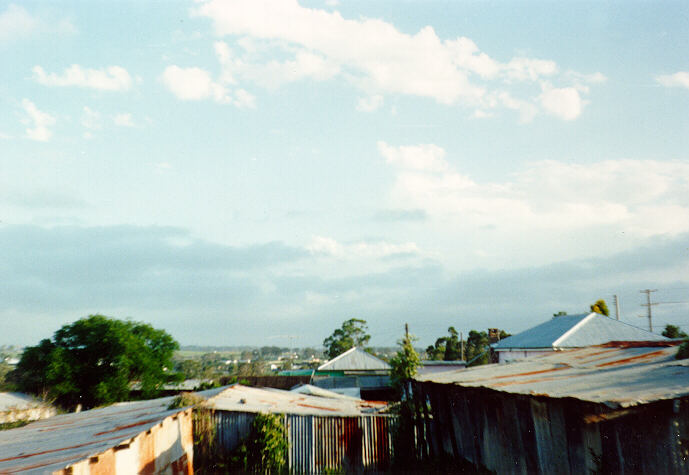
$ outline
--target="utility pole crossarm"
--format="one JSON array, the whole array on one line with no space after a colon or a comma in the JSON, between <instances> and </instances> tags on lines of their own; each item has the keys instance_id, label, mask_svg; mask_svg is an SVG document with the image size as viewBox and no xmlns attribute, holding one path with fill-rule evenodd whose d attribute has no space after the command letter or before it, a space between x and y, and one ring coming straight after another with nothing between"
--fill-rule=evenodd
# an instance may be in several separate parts
<instances>
[{"instance_id":1,"label":"utility pole crossarm","mask_svg":"<svg viewBox=\"0 0 689 475\"><path fill-rule=\"evenodd\" d=\"M653 333L652 318L652 306L659 303L652 303L651 300L650 294L657 291L659 289L645 289L640 291L640 293L645 293L646 297L647 303L640 305L646 307L647 307L647 315L649 326L649 331Z\"/></svg>"}]
</instances>

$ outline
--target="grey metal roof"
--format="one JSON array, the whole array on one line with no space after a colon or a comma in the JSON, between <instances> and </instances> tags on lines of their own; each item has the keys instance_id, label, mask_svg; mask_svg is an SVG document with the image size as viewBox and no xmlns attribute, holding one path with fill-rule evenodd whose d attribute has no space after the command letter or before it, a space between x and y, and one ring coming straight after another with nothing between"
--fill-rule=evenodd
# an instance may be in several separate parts
<instances>
[{"instance_id":1,"label":"grey metal roof","mask_svg":"<svg viewBox=\"0 0 689 475\"><path fill-rule=\"evenodd\" d=\"M367 371L390 370L390 366L384 361L374 356L360 348L354 347L338 356L321 365L318 369L320 371Z\"/></svg>"},{"instance_id":2,"label":"grey metal roof","mask_svg":"<svg viewBox=\"0 0 689 475\"><path fill-rule=\"evenodd\" d=\"M568 397L607 405L611 407L626 407L666 399L670 399L689 395L689 360L675 360L678 341L651 341L647 342L611 342L607 344L578 349L555 351L547 355L534 357L510 363L488 365L415 377L416 381L426 381L468 387L484 387L503 392L564 398Z\"/></svg>"},{"instance_id":3,"label":"grey metal roof","mask_svg":"<svg viewBox=\"0 0 689 475\"><path fill-rule=\"evenodd\" d=\"M235 384L224 389L206 401L203 406L218 410L237 412L268 413L328 416L356 416L379 412L387 406L385 403L375 402L352 398L344 398L324 397L270 388L247 387L239 384Z\"/></svg>"},{"instance_id":4,"label":"grey metal roof","mask_svg":"<svg viewBox=\"0 0 689 475\"><path fill-rule=\"evenodd\" d=\"M611 341L664 341L669 340L662 336L597 313L557 316L548 321L517 334L504 339L492 346L496 350L555 348L575 348L601 344Z\"/></svg>"},{"instance_id":5,"label":"grey metal roof","mask_svg":"<svg viewBox=\"0 0 689 475\"><path fill-rule=\"evenodd\" d=\"M48 405L28 394L13 392L0 392L0 412L15 410L21 410Z\"/></svg>"},{"instance_id":6,"label":"grey metal roof","mask_svg":"<svg viewBox=\"0 0 689 475\"><path fill-rule=\"evenodd\" d=\"M159 399L146 401L121 403L99 409L60 415L30 423L23 427L0 432L0 473L50 473L61 469L124 443L161 422L166 418L182 411L183 409L167 410L173 397Z\"/></svg>"}]
</instances>

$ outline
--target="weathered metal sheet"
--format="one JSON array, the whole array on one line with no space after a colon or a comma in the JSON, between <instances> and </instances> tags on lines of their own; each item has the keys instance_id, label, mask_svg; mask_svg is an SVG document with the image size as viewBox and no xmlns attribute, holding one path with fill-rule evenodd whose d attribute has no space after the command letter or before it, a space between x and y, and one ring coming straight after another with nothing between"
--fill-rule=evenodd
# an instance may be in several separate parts
<instances>
[{"instance_id":1,"label":"weathered metal sheet","mask_svg":"<svg viewBox=\"0 0 689 475\"><path fill-rule=\"evenodd\" d=\"M122 403L99 409L61 415L35 422L20 428L0 432L0 473L66 473L70 471L74 473L157 473L165 471L172 473L193 473L193 442L191 409L181 409L167 410L172 398L162 398L157 400Z\"/></svg>"},{"instance_id":2,"label":"weathered metal sheet","mask_svg":"<svg viewBox=\"0 0 689 475\"><path fill-rule=\"evenodd\" d=\"M611 407L629 407L639 404L689 395L689 360L675 360L678 342L666 341L662 342L616 342L575 350L558 351L551 354L506 364L494 364L454 371L418 376L417 380L468 387L483 387L504 392L533 395L540 395L557 398L573 398L607 405Z\"/></svg>"},{"instance_id":3,"label":"weathered metal sheet","mask_svg":"<svg viewBox=\"0 0 689 475\"><path fill-rule=\"evenodd\" d=\"M315 396L270 388L255 388L235 384L213 394L203 405L207 408L216 410L261 413L269 413L313 415L355 416L363 414L380 412L387 407L386 403L367 401L355 398L327 397Z\"/></svg>"},{"instance_id":4,"label":"weathered metal sheet","mask_svg":"<svg viewBox=\"0 0 689 475\"><path fill-rule=\"evenodd\" d=\"M481 387L466 387L428 382L414 382L413 396L427 402L427 410L417 409L415 417L424 420L424 424L434 436L426 437L420 441L429 446L421 451L422 459L450 456L461 458L499 473L557 473L568 474L591 473L630 473L677 474L689 472L689 397L658 401L621 410L576 399L559 399L543 396L501 392ZM456 452L446 441L456 439Z\"/></svg>"},{"instance_id":5,"label":"weathered metal sheet","mask_svg":"<svg viewBox=\"0 0 689 475\"><path fill-rule=\"evenodd\" d=\"M395 422L395 417L382 415L338 416L326 416L291 414L282 415L287 434L289 471L293 473L320 473L330 470L363 471L384 470L389 467L393 455L392 440L392 428ZM252 420L257 414L223 411L216 411L213 416L217 431L218 440L228 452L234 450L244 438L250 434Z\"/></svg>"}]
</instances>

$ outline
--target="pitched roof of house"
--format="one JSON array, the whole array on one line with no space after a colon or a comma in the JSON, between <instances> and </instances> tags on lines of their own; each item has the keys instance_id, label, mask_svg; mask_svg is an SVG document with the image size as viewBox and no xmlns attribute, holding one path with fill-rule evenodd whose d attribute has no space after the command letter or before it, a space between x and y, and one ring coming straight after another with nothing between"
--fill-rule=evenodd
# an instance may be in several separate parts
<instances>
[{"instance_id":1,"label":"pitched roof of house","mask_svg":"<svg viewBox=\"0 0 689 475\"><path fill-rule=\"evenodd\" d=\"M517 334L504 339L493 346L494 350L556 348L575 348L601 344L611 341L654 341L667 340L667 338L623 322L595 313L588 314L556 316L548 321Z\"/></svg>"},{"instance_id":2,"label":"pitched roof of house","mask_svg":"<svg viewBox=\"0 0 689 475\"><path fill-rule=\"evenodd\" d=\"M374 356L360 348L354 347L325 363L318 368L319 371L363 371L390 370L390 366L384 361Z\"/></svg>"}]
</instances>

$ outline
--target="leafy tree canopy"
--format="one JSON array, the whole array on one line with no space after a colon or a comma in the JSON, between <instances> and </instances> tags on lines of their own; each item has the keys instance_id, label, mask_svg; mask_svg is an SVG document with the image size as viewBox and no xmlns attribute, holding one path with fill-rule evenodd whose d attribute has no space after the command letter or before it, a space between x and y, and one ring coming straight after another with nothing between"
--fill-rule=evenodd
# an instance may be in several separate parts
<instances>
[{"instance_id":1,"label":"leafy tree canopy","mask_svg":"<svg viewBox=\"0 0 689 475\"><path fill-rule=\"evenodd\" d=\"M181 379L174 373L168 372L166 368L172 368L172 355L179 345L168 333L141 322L119 320L99 315L92 315L60 328L55 333L52 340L44 339L36 346L26 348L16 369L11 376L20 390L55 398L58 403L66 407L80 403L87 408L129 399L132 383L139 383L143 397L154 397L163 384Z\"/></svg>"},{"instance_id":2,"label":"leafy tree canopy","mask_svg":"<svg viewBox=\"0 0 689 475\"><path fill-rule=\"evenodd\" d=\"M688 338L689 336L677 326L668 324L662 333L662 335L668 338L674 338L672 339L681 338Z\"/></svg>"},{"instance_id":3,"label":"leafy tree canopy","mask_svg":"<svg viewBox=\"0 0 689 475\"><path fill-rule=\"evenodd\" d=\"M326 349L326 356L331 359L354 347L365 347L368 343L371 337L367 332L367 328L366 321L359 319L353 318L344 322L340 328L335 330L332 335L325 339L323 344Z\"/></svg>"},{"instance_id":4,"label":"leafy tree canopy","mask_svg":"<svg viewBox=\"0 0 689 475\"><path fill-rule=\"evenodd\" d=\"M605 300L601 299L600 299L590 306L591 313L592 312L593 312L607 316L609 316L609 310Z\"/></svg>"}]
</instances>

